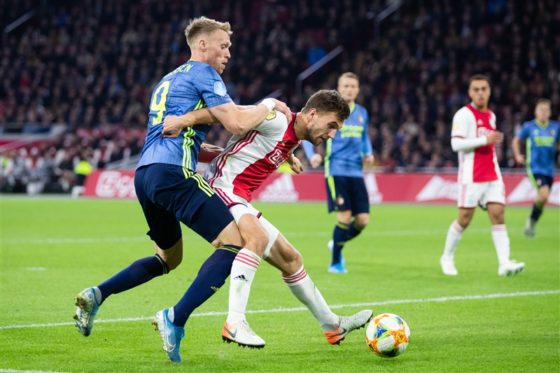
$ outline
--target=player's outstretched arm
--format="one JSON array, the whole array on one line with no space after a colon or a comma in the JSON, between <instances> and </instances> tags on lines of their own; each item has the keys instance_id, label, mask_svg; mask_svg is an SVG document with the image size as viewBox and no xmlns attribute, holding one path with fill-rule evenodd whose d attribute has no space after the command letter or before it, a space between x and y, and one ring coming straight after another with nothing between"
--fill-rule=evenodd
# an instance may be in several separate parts
<instances>
[{"instance_id":1,"label":"player's outstretched arm","mask_svg":"<svg viewBox=\"0 0 560 373\"><path fill-rule=\"evenodd\" d=\"M285 103L275 99L267 98L254 107L241 109L232 103L220 105L209 108L211 112L223 125L228 131L235 135L239 135L243 134L259 125L264 120L271 110L276 110L285 114L288 119L291 113L291 112Z\"/></svg>"}]
</instances>

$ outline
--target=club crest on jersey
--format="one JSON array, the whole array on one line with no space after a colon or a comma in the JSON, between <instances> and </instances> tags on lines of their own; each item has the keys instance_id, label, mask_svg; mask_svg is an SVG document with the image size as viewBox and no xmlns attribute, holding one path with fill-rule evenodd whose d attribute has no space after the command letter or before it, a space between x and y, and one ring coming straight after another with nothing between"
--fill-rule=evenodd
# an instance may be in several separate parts
<instances>
[{"instance_id":1,"label":"club crest on jersey","mask_svg":"<svg viewBox=\"0 0 560 373\"><path fill-rule=\"evenodd\" d=\"M220 96L224 96L227 94L227 90L223 82L221 81L215 81L213 87L214 93Z\"/></svg>"},{"instance_id":2,"label":"club crest on jersey","mask_svg":"<svg viewBox=\"0 0 560 373\"><path fill-rule=\"evenodd\" d=\"M477 125L479 126L483 126L484 124L482 120L480 119L477 120Z\"/></svg>"},{"instance_id":3,"label":"club crest on jersey","mask_svg":"<svg viewBox=\"0 0 560 373\"><path fill-rule=\"evenodd\" d=\"M275 110L271 110L273 111L270 111L268 115L267 115L265 119L271 121L269 120L274 120L272 119L276 118L277 114Z\"/></svg>"}]
</instances>

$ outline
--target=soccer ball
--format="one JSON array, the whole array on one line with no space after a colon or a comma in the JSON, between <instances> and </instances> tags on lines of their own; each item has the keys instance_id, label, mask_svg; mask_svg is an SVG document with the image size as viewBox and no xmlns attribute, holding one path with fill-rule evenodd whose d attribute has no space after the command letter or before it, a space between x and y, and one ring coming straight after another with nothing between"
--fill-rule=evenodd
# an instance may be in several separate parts
<instances>
[{"instance_id":1,"label":"soccer ball","mask_svg":"<svg viewBox=\"0 0 560 373\"><path fill-rule=\"evenodd\" d=\"M389 313L382 313L371 319L366 328L366 343L373 352L382 357L394 357L404 352L408 346L410 334L410 330L404 319L397 315Z\"/></svg>"}]
</instances>

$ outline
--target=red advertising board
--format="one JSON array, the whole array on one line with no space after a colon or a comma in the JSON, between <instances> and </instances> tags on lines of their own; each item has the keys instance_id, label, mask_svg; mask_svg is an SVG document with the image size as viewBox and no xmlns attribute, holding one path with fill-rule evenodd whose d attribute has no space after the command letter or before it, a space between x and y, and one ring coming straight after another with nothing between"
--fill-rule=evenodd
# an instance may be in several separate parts
<instances>
[{"instance_id":1,"label":"red advertising board","mask_svg":"<svg viewBox=\"0 0 560 373\"><path fill-rule=\"evenodd\" d=\"M366 173L365 180L371 204L386 202L427 203L456 203L457 187L456 174L442 174L410 173L406 174L384 173ZM277 173L270 176L265 182L254 194L254 201L283 202L314 201L324 201L326 197L324 177L319 173L306 173L299 175L295 175L284 173ZM135 172L127 170L112 170L110 171L96 171L88 177L84 195L92 197L111 198L135 198L133 177ZM508 204L530 204L534 200L536 192L528 178L521 174L505 174L504 179ZM560 207L560 178L556 178L550 196L549 203Z\"/></svg>"}]
</instances>

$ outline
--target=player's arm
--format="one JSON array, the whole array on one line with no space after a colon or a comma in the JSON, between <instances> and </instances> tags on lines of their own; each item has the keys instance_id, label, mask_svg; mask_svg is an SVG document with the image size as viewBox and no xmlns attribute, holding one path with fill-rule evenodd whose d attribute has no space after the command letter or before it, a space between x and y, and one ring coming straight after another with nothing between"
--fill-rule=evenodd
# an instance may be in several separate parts
<instances>
[{"instance_id":1,"label":"player's arm","mask_svg":"<svg viewBox=\"0 0 560 373\"><path fill-rule=\"evenodd\" d=\"M287 161L292 171L297 174L301 173L303 171L303 167L301 161L295 156L293 152L291 152L288 157Z\"/></svg>"},{"instance_id":2,"label":"player's arm","mask_svg":"<svg viewBox=\"0 0 560 373\"><path fill-rule=\"evenodd\" d=\"M462 109L457 112L453 118L452 126L451 141L452 150L456 152L461 151L470 151L483 146L499 143L503 141L503 133L496 131L491 132L485 136L476 136L476 124L471 116L467 111L467 109Z\"/></svg>"},{"instance_id":3,"label":"player's arm","mask_svg":"<svg viewBox=\"0 0 560 373\"><path fill-rule=\"evenodd\" d=\"M474 138L469 138L453 137L451 140L451 144L453 151L470 151L482 146L483 146L501 143L503 140L503 133L499 131L493 131L487 135Z\"/></svg>"},{"instance_id":4,"label":"player's arm","mask_svg":"<svg viewBox=\"0 0 560 373\"><path fill-rule=\"evenodd\" d=\"M512 149L514 154L514 158L517 163L522 165L525 164L525 158L523 154L521 152L521 141L519 137L515 136L512 141Z\"/></svg>"},{"instance_id":5,"label":"player's arm","mask_svg":"<svg viewBox=\"0 0 560 373\"><path fill-rule=\"evenodd\" d=\"M270 111L275 110L279 111L285 114L286 118L290 118L291 112L285 103L272 98L266 98L257 105L253 107L241 109L232 103L227 103L209 108L210 111L229 132L235 135L241 135L254 128L264 121Z\"/></svg>"},{"instance_id":6,"label":"player's arm","mask_svg":"<svg viewBox=\"0 0 560 373\"><path fill-rule=\"evenodd\" d=\"M373 150L369 136L369 131L368 120L365 121L364 129L362 133L362 145L363 163L367 166L372 166L374 162L374 159Z\"/></svg>"},{"instance_id":7,"label":"player's arm","mask_svg":"<svg viewBox=\"0 0 560 373\"><path fill-rule=\"evenodd\" d=\"M227 130L235 135L243 134L254 128L263 121L271 110L278 110L289 115L292 113L284 102L269 98L262 101L259 105L245 106L239 106L229 103L210 108L206 108L193 111L180 116L169 115L165 117L163 125L162 132L165 137L177 137L184 128L199 124L222 123ZM238 115L241 121L234 121L230 120L229 115Z\"/></svg>"}]
</instances>

